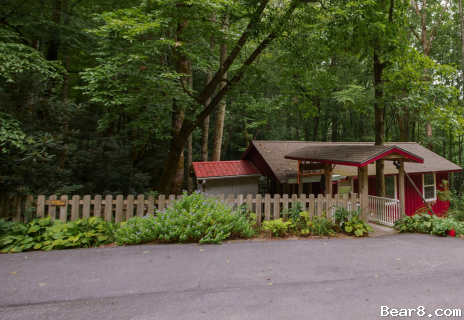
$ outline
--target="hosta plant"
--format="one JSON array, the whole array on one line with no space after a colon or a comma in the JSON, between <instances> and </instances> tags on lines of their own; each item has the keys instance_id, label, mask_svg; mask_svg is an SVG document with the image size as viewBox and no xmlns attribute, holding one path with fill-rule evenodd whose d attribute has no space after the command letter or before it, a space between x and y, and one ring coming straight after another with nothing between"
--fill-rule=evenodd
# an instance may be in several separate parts
<instances>
[{"instance_id":1,"label":"hosta plant","mask_svg":"<svg viewBox=\"0 0 464 320\"><path fill-rule=\"evenodd\" d=\"M0 248L2 252L17 252L28 251L32 249L37 249L46 250L96 246L112 242L114 241L114 232L116 227L113 223L105 221L99 217L93 217L86 219L81 219L71 222L65 223L59 220L51 220L49 216L47 218L35 219L26 224L22 223L17 223L10 232L0 238Z\"/></svg>"}]
</instances>

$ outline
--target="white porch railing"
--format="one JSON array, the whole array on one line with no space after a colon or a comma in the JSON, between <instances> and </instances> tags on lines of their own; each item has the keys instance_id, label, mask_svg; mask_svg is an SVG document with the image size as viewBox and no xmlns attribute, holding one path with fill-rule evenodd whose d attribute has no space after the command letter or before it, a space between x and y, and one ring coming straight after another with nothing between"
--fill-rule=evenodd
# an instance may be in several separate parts
<instances>
[{"instance_id":1,"label":"white porch railing","mask_svg":"<svg viewBox=\"0 0 464 320\"><path fill-rule=\"evenodd\" d=\"M387 225L392 226L396 220L400 219L399 200L392 199L372 196L368 196L369 202L369 210L370 214L368 216L369 220L375 221Z\"/></svg>"}]
</instances>

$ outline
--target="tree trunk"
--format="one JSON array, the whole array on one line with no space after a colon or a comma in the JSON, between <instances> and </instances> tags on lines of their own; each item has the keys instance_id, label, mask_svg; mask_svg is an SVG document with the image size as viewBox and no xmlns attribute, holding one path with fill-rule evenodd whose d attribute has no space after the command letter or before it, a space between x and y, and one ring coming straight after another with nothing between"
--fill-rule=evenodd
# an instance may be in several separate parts
<instances>
[{"instance_id":1,"label":"tree trunk","mask_svg":"<svg viewBox=\"0 0 464 320\"><path fill-rule=\"evenodd\" d=\"M173 128L172 133L171 145L166 163L164 167L157 187L157 191L164 194L169 194L172 189L178 163L182 156L183 149L188 138L195 128L202 124L205 118L217 107L219 103L225 96L229 90L233 89L235 85L239 83L244 76L249 67L256 59L283 31L284 23L289 20L300 2L296 0L292 0L286 12L274 25L274 29L254 50L246 59L241 66L235 73L231 80L227 82L226 86L216 94L207 107L194 117L194 121L183 121L179 131ZM268 0L263 0L252 15L249 23L224 63L224 67L217 71L208 85L200 92L199 96L191 96L198 104L204 104L212 95L217 86L221 80L223 75L233 63L240 53L242 48L246 45L253 31L259 24L262 18L262 15L267 5ZM173 53L177 54L175 48ZM183 85L182 79L180 79Z\"/></svg>"},{"instance_id":2,"label":"tree trunk","mask_svg":"<svg viewBox=\"0 0 464 320\"><path fill-rule=\"evenodd\" d=\"M69 89L69 77L70 63L71 61L69 51L69 47L68 49L66 46L64 55L65 57L65 68L66 72L64 76L62 90L62 97L63 101L67 99L68 99ZM69 5L68 0L64 0L63 3L63 12L65 16L64 23L65 27L70 25L69 12ZM67 122L66 125L67 127Z\"/></svg>"},{"instance_id":3,"label":"tree trunk","mask_svg":"<svg viewBox=\"0 0 464 320\"><path fill-rule=\"evenodd\" d=\"M182 147L177 161L175 161L175 168L176 172L171 186L170 187L172 193L176 195L181 193L183 188L184 172L184 155L183 153L186 140L185 140L177 146L172 144L170 148ZM172 126L172 141L175 141L180 132L184 119L184 112L182 106L179 105L177 99L173 99ZM187 76L189 73L189 60L184 51L174 49L173 51L175 58L176 73L182 74L181 79L182 83L187 83ZM188 25L189 21L183 18L178 24L175 39L176 42L183 42L182 33ZM184 4L178 4L177 7L182 7ZM186 138L190 137L190 132Z\"/></svg>"},{"instance_id":4,"label":"tree trunk","mask_svg":"<svg viewBox=\"0 0 464 320\"><path fill-rule=\"evenodd\" d=\"M208 146L209 124L209 116L208 116L203 120L202 133L201 154L201 158L203 162L209 161L208 160ZM207 86L210 82L212 78L212 69L211 64L207 69L208 71L206 75L206 84ZM214 36L211 36L210 44L210 48L211 54L213 53L215 45L215 40ZM205 108L207 108L212 98L208 98L204 104ZM212 14L212 18L210 19L214 22L213 23L217 20L215 14ZM210 63L212 63L212 56L210 59Z\"/></svg>"},{"instance_id":5,"label":"tree trunk","mask_svg":"<svg viewBox=\"0 0 464 320\"><path fill-rule=\"evenodd\" d=\"M318 131L320 116L321 107L320 106L320 100L318 96L315 96L314 98L314 102L316 106L317 110L317 114L313 119L313 141L317 141Z\"/></svg>"},{"instance_id":6,"label":"tree trunk","mask_svg":"<svg viewBox=\"0 0 464 320\"><path fill-rule=\"evenodd\" d=\"M463 81L462 86L463 84L462 92L463 98L464 100L464 26L463 15L462 4L462 0L459 0L459 4L460 22L460 27L461 47L461 65Z\"/></svg>"},{"instance_id":7,"label":"tree trunk","mask_svg":"<svg viewBox=\"0 0 464 320\"><path fill-rule=\"evenodd\" d=\"M215 131L213 142L212 157L212 161L220 161L221 157L221 150L223 137L225 116L226 103L226 99L224 97L218 105L216 118ZM227 44L224 39L220 46L220 65L222 70L225 61L227 57ZM223 20L222 29L227 30L228 19L225 17ZM226 82L224 81L219 83L219 92L226 86ZM222 79L227 80L227 72L222 72Z\"/></svg>"},{"instance_id":8,"label":"tree trunk","mask_svg":"<svg viewBox=\"0 0 464 320\"><path fill-rule=\"evenodd\" d=\"M194 133L191 133L188 138L187 145L188 152L187 167L187 188L188 194L192 194L193 190L193 179L190 174L190 172L192 165L193 158L192 135ZM189 89L193 91L193 79L192 64L192 60L189 60L189 72L188 85Z\"/></svg>"},{"instance_id":9,"label":"tree trunk","mask_svg":"<svg viewBox=\"0 0 464 320\"><path fill-rule=\"evenodd\" d=\"M384 137L384 114L383 110L382 105L383 92L381 86L383 81L382 76L383 70L386 64L381 62L379 57L375 48L374 49L374 81L375 99L374 103L375 117L375 145L382 145ZM376 195L380 197L385 197L384 163L383 159L376 161ZM376 39L376 43L378 44L378 39Z\"/></svg>"},{"instance_id":10,"label":"tree trunk","mask_svg":"<svg viewBox=\"0 0 464 320\"><path fill-rule=\"evenodd\" d=\"M337 136L337 124L338 120L336 116L335 115L332 119L331 142L336 142L338 141Z\"/></svg>"},{"instance_id":11,"label":"tree trunk","mask_svg":"<svg viewBox=\"0 0 464 320\"><path fill-rule=\"evenodd\" d=\"M432 151L433 151L433 144L431 140L433 136L432 131L432 127L430 123L428 121L426 124L426 130L427 144L427 148Z\"/></svg>"},{"instance_id":12,"label":"tree trunk","mask_svg":"<svg viewBox=\"0 0 464 320\"><path fill-rule=\"evenodd\" d=\"M305 128L304 127L305 131L305 141L310 141L311 137L310 136L310 123L309 118L305 118L304 120Z\"/></svg>"}]
</instances>

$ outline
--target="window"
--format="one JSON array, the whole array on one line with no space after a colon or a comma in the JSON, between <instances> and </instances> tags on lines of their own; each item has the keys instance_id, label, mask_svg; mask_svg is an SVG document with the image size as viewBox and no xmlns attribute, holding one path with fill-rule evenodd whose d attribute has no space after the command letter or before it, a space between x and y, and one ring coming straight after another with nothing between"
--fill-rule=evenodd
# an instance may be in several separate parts
<instances>
[{"instance_id":1,"label":"window","mask_svg":"<svg viewBox=\"0 0 464 320\"><path fill-rule=\"evenodd\" d=\"M424 174L423 177L423 194L425 199L428 200L434 200L436 199L435 194L436 194L435 189L435 174L431 173L433 174Z\"/></svg>"},{"instance_id":2,"label":"window","mask_svg":"<svg viewBox=\"0 0 464 320\"><path fill-rule=\"evenodd\" d=\"M385 197L388 198L392 199L396 199L396 176L387 176L389 177L385 177Z\"/></svg>"}]
</instances>

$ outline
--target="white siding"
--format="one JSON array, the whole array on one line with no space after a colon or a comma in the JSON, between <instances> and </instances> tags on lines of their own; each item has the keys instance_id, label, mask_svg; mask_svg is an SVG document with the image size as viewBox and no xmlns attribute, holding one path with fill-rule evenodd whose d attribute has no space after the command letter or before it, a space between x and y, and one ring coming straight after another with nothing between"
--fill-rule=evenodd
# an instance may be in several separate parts
<instances>
[{"instance_id":1,"label":"white siding","mask_svg":"<svg viewBox=\"0 0 464 320\"><path fill-rule=\"evenodd\" d=\"M236 196L242 193L245 197L248 194L256 195L258 192L258 181L259 177L255 176L256 177L230 178L218 179L206 180L205 189L205 193L214 195L223 194L227 197L230 193ZM201 190L201 186L199 183L199 190Z\"/></svg>"}]
</instances>

